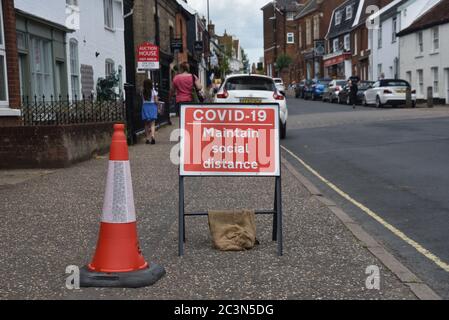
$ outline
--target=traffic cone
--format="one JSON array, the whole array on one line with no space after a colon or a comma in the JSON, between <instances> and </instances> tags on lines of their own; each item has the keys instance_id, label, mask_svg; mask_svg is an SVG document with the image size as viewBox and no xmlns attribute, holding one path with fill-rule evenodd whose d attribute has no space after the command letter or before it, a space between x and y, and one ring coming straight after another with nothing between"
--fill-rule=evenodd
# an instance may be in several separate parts
<instances>
[{"instance_id":1,"label":"traffic cone","mask_svg":"<svg viewBox=\"0 0 449 320\"><path fill-rule=\"evenodd\" d=\"M165 275L164 267L154 264L148 264L145 260L139 247L137 232L137 227L127 141L124 131L126 127L122 124L115 124L110 151L110 157L102 218L96 251L92 262L82 269L80 273L80 287L104 287L137 288L152 285Z\"/></svg>"}]
</instances>

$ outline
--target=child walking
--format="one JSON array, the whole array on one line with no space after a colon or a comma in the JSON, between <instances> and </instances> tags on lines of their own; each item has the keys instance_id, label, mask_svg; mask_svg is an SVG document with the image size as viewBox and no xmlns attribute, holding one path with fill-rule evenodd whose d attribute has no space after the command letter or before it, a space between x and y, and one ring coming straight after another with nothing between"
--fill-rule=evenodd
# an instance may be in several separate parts
<instances>
[{"instance_id":1,"label":"child walking","mask_svg":"<svg viewBox=\"0 0 449 320\"><path fill-rule=\"evenodd\" d=\"M157 108L158 98L157 93L153 87L153 83L150 79L146 79L143 83L143 87L142 98L143 102L142 111L142 118L145 123L146 144L156 144L155 138L156 122L158 115L158 106Z\"/></svg>"}]
</instances>

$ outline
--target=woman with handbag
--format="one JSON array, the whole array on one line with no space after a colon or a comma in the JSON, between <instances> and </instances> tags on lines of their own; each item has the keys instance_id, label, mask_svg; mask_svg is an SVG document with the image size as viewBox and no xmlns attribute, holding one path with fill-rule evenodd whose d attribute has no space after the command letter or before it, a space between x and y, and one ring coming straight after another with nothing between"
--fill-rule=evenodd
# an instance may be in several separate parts
<instances>
[{"instance_id":1,"label":"woman with handbag","mask_svg":"<svg viewBox=\"0 0 449 320\"><path fill-rule=\"evenodd\" d=\"M152 81L150 79L146 79L143 83L142 99L143 103L142 108L142 119L145 123L146 144L156 144L155 137L156 125L156 121L158 117L158 98L157 93L154 89Z\"/></svg>"},{"instance_id":2,"label":"woman with handbag","mask_svg":"<svg viewBox=\"0 0 449 320\"><path fill-rule=\"evenodd\" d=\"M197 76L190 73L190 67L187 62L183 62L180 66L180 73L174 77L172 87L170 92L170 96L176 95L176 115L179 116L179 109L181 103L188 103L192 102L199 103L205 101L201 92L202 86Z\"/></svg>"}]
</instances>

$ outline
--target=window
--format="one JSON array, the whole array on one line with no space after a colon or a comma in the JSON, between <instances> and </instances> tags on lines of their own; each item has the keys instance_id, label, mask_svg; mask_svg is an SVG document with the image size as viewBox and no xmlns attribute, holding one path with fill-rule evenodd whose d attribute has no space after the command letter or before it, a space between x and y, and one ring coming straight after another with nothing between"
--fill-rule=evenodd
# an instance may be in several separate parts
<instances>
[{"instance_id":1,"label":"window","mask_svg":"<svg viewBox=\"0 0 449 320\"><path fill-rule=\"evenodd\" d=\"M54 93L53 65L53 61L51 43L49 40L40 37L30 36L31 51L30 49L31 57L31 76L32 94L40 97L44 96L49 99Z\"/></svg>"},{"instance_id":2,"label":"window","mask_svg":"<svg viewBox=\"0 0 449 320\"><path fill-rule=\"evenodd\" d=\"M107 77L114 73L115 69L115 64L113 60L109 59L107 59L105 63L105 77Z\"/></svg>"},{"instance_id":3,"label":"window","mask_svg":"<svg viewBox=\"0 0 449 320\"><path fill-rule=\"evenodd\" d=\"M337 38L333 40L333 52L337 52L339 49L339 39Z\"/></svg>"},{"instance_id":4,"label":"window","mask_svg":"<svg viewBox=\"0 0 449 320\"><path fill-rule=\"evenodd\" d=\"M423 70L417 70L417 84L419 92L419 96L423 96L424 91L423 74Z\"/></svg>"},{"instance_id":5,"label":"window","mask_svg":"<svg viewBox=\"0 0 449 320\"><path fill-rule=\"evenodd\" d=\"M80 95L80 73L79 62L78 45L78 41L75 39L71 39L70 42L69 46L70 50L70 64L71 82L72 94L72 98L76 96L79 97Z\"/></svg>"},{"instance_id":6,"label":"window","mask_svg":"<svg viewBox=\"0 0 449 320\"><path fill-rule=\"evenodd\" d=\"M270 79L248 76L238 77L230 78L226 81L224 86L227 91L240 90L247 90L270 91L275 91L276 89L274 81Z\"/></svg>"},{"instance_id":7,"label":"window","mask_svg":"<svg viewBox=\"0 0 449 320\"><path fill-rule=\"evenodd\" d=\"M417 49L418 53L422 54L423 52L423 32L421 31L420 30L417 34Z\"/></svg>"},{"instance_id":8,"label":"window","mask_svg":"<svg viewBox=\"0 0 449 320\"><path fill-rule=\"evenodd\" d=\"M294 44L294 33L287 33L287 44Z\"/></svg>"},{"instance_id":9,"label":"window","mask_svg":"<svg viewBox=\"0 0 449 320\"><path fill-rule=\"evenodd\" d=\"M379 24L378 35L378 48L382 48L382 33L383 29L382 28L382 24Z\"/></svg>"},{"instance_id":10,"label":"window","mask_svg":"<svg viewBox=\"0 0 449 320\"><path fill-rule=\"evenodd\" d=\"M350 43L350 35L348 34L344 36L344 48L346 51L350 51L351 50Z\"/></svg>"},{"instance_id":11,"label":"window","mask_svg":"<svg viewBox=\"0 0 449 320\"><path fill-rule=\"evenodd\" d=\"M335 14L335 25L339 25L341 23L342 17L342 12L340 11L336 11Z\"/></svg>"},{"instance_id":12,"label":"window","mask_svg":"<svg viewBox=\"0 0 449 320\"><path fill-rule=\"evenodd\" d=\"M302 46L302 28L300 24L298 31L298 36L299 48L302 48L303 44Z\"/></svg>"},{"instance_id":13,"label":"window","mask_svg":"<svg viewBox=\"0 0 449 320\"><path fill-rule=\"evenodd\" d=\"M104 6L104 23L106 28L110 29L114 29L113 9L113 0L103 0Z\"/></svg>"},{"instance_id":14,"label":"window","mask_svg":"<svg viewBox=\"0 0 449 320\"><path fill-rule=\"evenodd\" d=\"M3 19L2 4L0 1L0 106L6 106L8 102L8 94L7 79L6 56L6 50L4 40L3 23Z\"/></svg>"},{"instance_id":15,"label":"window","mask_svg":"<svg viewBox=\"0 0 449 320\"><path fill-rule=\"evenodd\" d=\"M439 92L439 74L438 67L434 67L432 68L431 68L433 80L433 92L435 96L437 96Z\"/></svg>"},{"instance_id":16,"label":"window","mask_svg":"<svg viewBox=\"0 0 449 320\"><path fill-rule=\"evenodd\" d=\"M314 16L313 21L313 35L314 40L316 40L320 38L320 18L317 14L317 16Z\"/></svg>"},{"instance_id":17,"label":"window","mask_svg":"<svg viewBox=\"0 0 449 320\"><path fill-rule=\"evenodd\" d=\"M378 64L377 67L377 71L379 79L380 78L383 76L382 71L382 64Z\"/></svg>"},{"instance_id":18,"label":"window","mask_svg":"<svg viewBox=\"0 0 449 320\"><path fill-rule=\"evenodd\" d=\"M66 3L67 5L78 6L78 0L66 0Z\"/></svg>"},{"instance_id":19,"label":"window","mask_svg":"<svg viewBox=\"0 0 449 320\"><path fill-rule=\"evenodd\" d=\"M119 87L119 94L121 97L123 93L122 89L123 91L123 67L120 65L118 68Z\"/></svg>"},{"instance_id":20,"label":"window","mask_svg":"<svg viewBox=\"0 0 449 320\"><path fill-rule=\"evenodd\" d=\"M396 42L397 25L397 17L393 17L392 24L392 42Z\"/></svg>"},{"instance_id":21,"label":"window","mask_svg":"<svg viewBox=\"0 0 449 320\"><path fill-rule=\"evenodd\" d=\"M352 18L353 13L353 9L352 5L348 5L350 6L346 6L346 20L348 20Z\"/></svg>"},{"instance_id":22,"label":"window","mask_svg":"<svg viewBox=\"0 0 449 320\"><path fill-rule=\"evenodd\" d=\"M311 26L311 21L312 20L308 19L306 21L306 45L310 45L312 42L312 36L311 31L312 33Z\"/></svg>"},{"instance_id":23,"label":"window","mask_svg":"<svg viewBox=\"0 0 449 320\"><path fill-rule=\"evenodd\" d=\"M295 16L295 12L287 12L286 20L287 19L289 21L293 21Z\"/></svg>"},{"instance_id":24,"label":"window","mask_svg":"<svg viewBox=\"0 0 449 320\"><path fill-rule=\"evenodd\" d=\"M357 39L358 41L357 36L357 30L354 34L354 55L357 55L358 53L358 44Z\"/></svg>"},{"instance_id":25,"label":"window","mask_svg":"<svg viewBox=\"0 0 449 320\"><path fill-rule=\"evenodd\" d=\"M433 52L437 52L439 49L439 27L437 26L431 29L432 41L432 50Z\"/></svg>"}]
</instances>

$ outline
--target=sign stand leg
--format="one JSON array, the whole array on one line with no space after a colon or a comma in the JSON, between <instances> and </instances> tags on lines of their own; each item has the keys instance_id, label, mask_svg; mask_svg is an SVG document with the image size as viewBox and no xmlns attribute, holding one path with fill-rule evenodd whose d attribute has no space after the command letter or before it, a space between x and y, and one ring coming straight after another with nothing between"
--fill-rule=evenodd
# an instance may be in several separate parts
<instances>
[{"instance_id":1,"label":"sign stand leg","mask_svg":"<svg viewBox=\"0 0 449 320\"><path fill-rule=\"evenodd\" d=\"M276 223L277 229L277 240L278 256L282 256L283 254L283 245L282 224L282 198L281 181L281 177L277 177L276 180L276 208L275 212L276 210L277 225Z\"/></svg>"},{"instance_id":2,"label":"sign stand leg","mask_svg":"<svg viewBox=\"0 0 449 320\"><path fill-rule=\"evenodd\" d=\"M179 223L179 238L178 242L179 248L178 247L179 252L179 256L182 257L184 254L184 246L185 232L185 228L184 221L185 223L184 204L184 177L180 175L179 180Z\"/></svg>"},{"instance_id":3,"label":"sign stand leg","mask_svg":"<svg viewBox=\"0 0 449 320\"><path fill-rule=\"evenodd\" d=\"M273 241L277 241L277 222L278 210L277 206L278 200L278 189L277 178L276 177L275 188L274 206L273 212L274 210L273 219L272 240Z\"/></svg>"}]
</instances>

